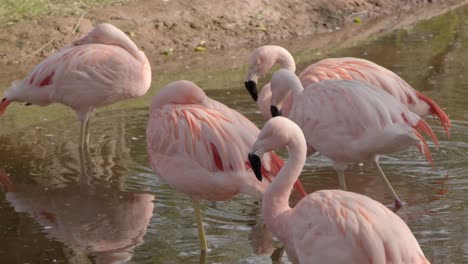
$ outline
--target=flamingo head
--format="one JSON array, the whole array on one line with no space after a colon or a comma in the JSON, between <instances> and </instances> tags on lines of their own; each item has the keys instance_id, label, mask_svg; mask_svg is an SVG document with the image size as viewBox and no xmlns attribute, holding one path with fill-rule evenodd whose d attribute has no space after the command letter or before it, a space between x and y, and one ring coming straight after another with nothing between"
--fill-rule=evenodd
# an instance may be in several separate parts
<instances>
[{"instance_id":1,"label":"flamingo head","mask_svg":"<svg viewBox=\"0 0 468 264\"><path fill-rule=\"evenodd\" d=\"M7 108L11 102L21 102L28 106L32 104L37 105L44 106L48 105L52 103L50 99L50 88L46 87L39 89L31 89L28 85L24 85L24 80L18 80L13 82L11 87L5 91L4 96L0 103L0 116L3 115Z\"/></svg>"},{"instance_id":2,"label":"flamingo head","mask_svg":"<svg viewBox=\"0 0 468 264\"><path fill-rule=\"evenodd\" d=\"M282 128L284 120L291 122L287 118L281 117L275 117L267 121L267 122L260 133L250 152L248 156L249 161L254 172L258 180L262 180L261 167L261 159L265 153L278 149L288 144L290 137L288 132Z\"/></svg>"},{"instance_id":3,"label":"flamingo head","mask_svg":"<svg viewBox=\"0 0 468 264\"><path fill-rule=\"evenodd\" d=\"M257 84L259 77L266 75L276 62L277 61L277 57L272 46L266 45L268 46L263 46L258 48L254 50L250 56L249 63L249 67L247 75L245 81L245 86L252 97L256 102L258 98L257 88Z\"/></svg>"},{"instance_id":4,"label":"flamingo head","mask_svg":"<svg viewBox=\"0 0 468 264\"><path fill-rule=\"evenodd\" d=\"M259 181L263 181L262 180L261 166L262 166L260 157L256 154L252 153L249 153L248 156L249 161L253 171L256 177Z\"/></svg>"},{"instance_id":5,"label":"flamingo head","mask_svg":"<svg viewBox=\"0 0 468 264\"><path fill-rule=\"evenodd\" d=\"M246 78L245 85L246 88L249 93L254 101L256 102L258 98L257 85L258 80L260 75L259 70L256 63L255 63L251 65L250 65L248 73Z\"/></svg>"},{"instance_id":6,"label":"flamingo head","mask_svg":"<svg viewBox=\"0 0 468 264\"><path fill-rule=\"evenodd\" d=\"M11 102L12 101L8 100L6 97L2 99L0 105L0 116L3 115L6 109Z\"/></svg>"},{"instance_id":7,"label":"flamingo head","mask_svg":"<svg viewBox=\"0 0 468 264\"><path fill-rule=\"evenodd\" d=\"M286 69L281 69L273 74L270 84L271 90L271 103L270 112L273 117L281 115L281 109L285 103L287 99L299 95L303 91L303 87L298 77L292 72Z\"/></svg>"},{"instance_id":8,"label":"flamingo head","mask_svg":"<svg viewBox=\"0 0 468 264\"><path fill-rule=\"evenodd\" d=\"M276 63L280 64L282 69L286 69L292 71L290 72L295 72L295 63L293 58L289 52L285 49L279 46L271 45L265 45L254 50L250 56L249 63L249 68L246 77L245 82L245 86L254 100L257 101L258 97L257 88L257 84L259 77L265 76L268 72Z\"/></svg>"},{"instance_id":9,"label":"flamingo head","mask_svg":"<svg viewBox=\"0 0 468 264\"><path fill-rule=\"evenodd\" d=\"M245 82L245 86L252 98L255 102L258 100L257 83L255 81L251 80Z\"/></svg>"},{"instance_id":10,"label":"flamingo head","mask_svg":"<svg viewBox=\"0 0 468 264\"><path fill-rule=\"evenodd\" d=\"M273 105L270 108L270 112L272 116L272 117L281 116L282 116L281 110L279 110L277 106Z\"/></svg>"}]
</instances>

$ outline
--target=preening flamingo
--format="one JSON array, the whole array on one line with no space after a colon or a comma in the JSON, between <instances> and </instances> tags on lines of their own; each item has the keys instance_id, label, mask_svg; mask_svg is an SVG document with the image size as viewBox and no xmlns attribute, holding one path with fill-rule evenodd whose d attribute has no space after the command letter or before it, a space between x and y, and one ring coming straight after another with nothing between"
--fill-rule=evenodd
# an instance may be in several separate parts
<instances>
[{"instance_id":1,"label":"preening flamingo","mask_svg":"<svg viewBox=\"0 0 468 264\"><path fill-rule=\"evenodd\" d=\"M289 154L289 159L278 174L275 180L268 186L263 198L262 211L265 223L274 235L284 243L289 258L294 262L303 264L312 263L336 264L347 263L353 264L370 263L408 263L417 264L430 263L425 257L417 241L404 221L398 216L380 203L364 195L338 190L325 190L317 191L304 198L293 208L289 207L288 201L293 183L297 180L304 165L307 150L305 138L300 128L293 122L283 117L275 117L267 121L249 155L250 162L258 180L262 180L261 168L262 163L261 158L265 152L271 151L286 146Z\"/></svg>"},{"instance_id":2,"label":"preening flamingo","mask_svg":"<svg viewBox=\"0 0 468 264\"><path fill-rule=\"evenodd\" d=\"M232 109L206 96L200 87L189 81L182 80L171 83L165 87L153 98L150 109L149 122L147 128L147 150L151 166L156 173L173 188L190 196L193 201L200 239L200 246L202 251L206 251L207 247L200 211L199 200L221 201L229 199L240 193L245 193L259 199L267 186L267 182L259 182L254 179L247 157L250 148L260 131L257 127L244 116ZM273 151L264 155L262 173L269 180L275 176L284 163ZM303 195L307 195L298 180L295 187Z\"/></svg>"},{"instance_id":3,"label":"preening flamingo","mask_svg":"<svg viewBox=\"0 0 468 264\"><path fill-rule=\"evenodd\" d=\"M396 208L402 207L402 203L383 172L378 162L380 154L390 154L407 148L414 145L420 146L427 159L432 163L431 155L426 141L416 129L428 134L438 147L438 141L431 129L423 120L394 97L382 90L363 82L344 80L328 80L310 84L305 90L299 79L292 71L281 69L273 75L271 82L271 109L273 117L281 113L281 108L285 99L292 94L293 98L289 118L297 124L303 131L311 154L316 150L333 160L333 166L338 173L340 186L344 190L346 190L344 171L349 163L364 161L372 161L378 169L387 187L395 200Z\"/></svg>"},{"instance_id":4,"label":"preening flamingo","mask_svg":"<svg viewBox=\"0 0 468 264\"><path fill-rule=\"evenodd\" d=\"M0 115L2 115L7 107L12 102L24 102L28 105L32 104L44 106L54 103L61 103L72 108L76 113L81 123L81 134L80 153L83 159L83 152L87 145L89 134L89 121L94 112L95 108L111 104L121 100L132 98L144 95L150 87L151 79L151 70L150 65L144 53L120 30L113 25L104 23L96 26L85 36L74 41L46 59L34 68L24 79L13 82L11 87L5 92L5 96L0 105Z\"/></svg>"},{"instance_id":5,"label":"preening flamingo","mask_svg":"<svg viewBox=\"0 0 468 264\"><path fill-rule=\"evenodd\" d=\"M322 60L309 66L299 75L302 85L306 88L309 84L319 82L325 80L332 80L337 79L362 81L373 85L386 91L395 97L408 107L413 112L422 117L432 114L439 118L445 130L448 137L450 137L449 130L451 126L451 121L445 113L432 99L411 87L407 82L391 71L370 61L363 59L348 57L342 58L330 58ZM269 106L271 95L270 85L266 84L263 88L258 96L256 85L259 77L264 75L272 68L274 64L279 63L282 68L295 72L296 67L293 56L285 49L279 46L271 45L267 45L258 48L251 53L250 62L245 84L252 97L257 103L258 107L265 119L271 118ZM288 96L283 108L283 115L288 117L292 98Z\"/></svg>"}]
</instances>

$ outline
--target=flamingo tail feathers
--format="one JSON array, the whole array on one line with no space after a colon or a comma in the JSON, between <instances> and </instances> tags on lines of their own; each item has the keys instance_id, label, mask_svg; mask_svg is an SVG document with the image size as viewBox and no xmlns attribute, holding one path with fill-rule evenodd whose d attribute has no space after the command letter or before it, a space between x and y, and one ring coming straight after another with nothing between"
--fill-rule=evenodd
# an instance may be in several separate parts
<instances>
[{"instance_id":1,"label":"flamingo tail feathers","mask_svg":"<svg viewBox=\"0 0 468 264\"><path fill-rule=\"evenodd\" d=\"M433 115L438 117L441 122L441 123L445 130L448 139L450 139L450 132L451 122L449 118L445 112L430 98L427 96L417 91L417 94L418 98L424 101L430 106L430 110L432 114Z\"/></svg>"},{"instance_id":2,"label":"flamingo tail feathers","mask_svg":"<svg viewBox=\"0 0 468 264\"><path fill-rule=\"evenodd\" d=\"M427 161L432 165L433 169L435 166L434 162L432 158L431 153L428 146L427 142L423 136L415 129L413 127L413 130L414 134L418 137L421 143L420 146L420 150L426 157Z\"/></svg>"},{"instance_id":3,"label":"flamingo tail feathers","mask_svg":"<svg viewBox=\"0 0 468 264\"><path fill-rule=\"evenodd\" d=\"M430 137L438 149L439 147L439 143L437 138L432 130L429 126L425 121L421 119L418 122L413 128L417 129L423 133L429 136L431 136Z\"/></svg>"}]
</instances>

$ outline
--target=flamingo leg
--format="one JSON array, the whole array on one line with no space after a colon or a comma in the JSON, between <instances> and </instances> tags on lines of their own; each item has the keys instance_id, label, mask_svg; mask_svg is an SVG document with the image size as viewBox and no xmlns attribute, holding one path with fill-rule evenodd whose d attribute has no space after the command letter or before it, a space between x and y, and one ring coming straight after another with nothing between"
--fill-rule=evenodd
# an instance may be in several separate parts
<instances>
[{"instance_id":1,"label":"flamingo leg","mask_svg":"<svg viewBox=\"0 0 468 264\"><path fill-rule=\"evenodd\" d=\"M206 238L201 215L200 205L199 201L193 200L192 199L195 214L195 218L196 218L199 236L200 244L200 249L203 255L204 254L205 254L207 250L207 245Z\"/></svg>"},{"instance_id":2,"label":"flamingo leg","mask_svg":"<svg viewBox=\"0 0 468 264\"><path fill-rule=\"evenodd\" d=\"M391 193L393 198L394 198L395 204L395 209L398 209L402 207L403 205L400 199L396 193L385 175L378 162L378 158L376 158L374 162L375 165L379 171L382 178L387 188Z\"/></svg>"},{"instance_id":3,"label":"flamingo leg","mask_svg":"<svg viewBox=\"0 0 468 264\"><path fill-rule=\"evenodd\" d=\"M81 122L80 145L79 144L80 158L80 166L81 174L80 181L81 185L85 186L89 185L89 178L87 165L91 162L89 158L90 151L89 148L89 134L90 120L94 113L94 110L90 110L86 115L84 119L84 122Z\"/></svg>"},{"instance_id":4,"label":"flamingo leg","mask_svg":"<svg viewBox=\"0 0 468 264\"><path fill-rule=\"evenodd\" d=\"M334 161L333 166L338 175L338 177L340 189L345 190L347 190L345 179L345 177L344 172L347 166L346 164L337 162L335 162Z\"/></svg>"},{"instance_id":5,"label":"flamingo leg","mask_svg":"<svg viewBox=\"0 0 468 264\"><path fill-rule=\"evenodd\" d=\"M345 179L344 170L339 169L335 170L337 171L339 183L340 189L345 190L347 190Z\"/></svg>"},{"instance_id":6,"label":"flamingo leg","mask_svg":"<svg viewBox=\"0 0 468 264\"><path fill-rule=\"evenodd\" d=\"M206 251L202 251L200 255L199 264L206 264Z\"/></svg>"},{"instance_id":7,"label":"flamingo leg","mask_svg":"<svg viewBox=\"0 0 468 264\"><path fill-rule=\"evenodd\" d=\"M85 125L84 132L84 141L83 143L87 153L89 154L90 153L89 146L89 140L90 120L92 116L92 114L90 114L90 115L85 122L84 127Z\"/></svg>"},{"instance_id":8,"label":"flamingo leg","mask_svg":"<svg viewBox=\"0 0 468 264\"><path fill-rule=\"evenodd\" d=\"M82 186L87 186L89 183L89 179L86 167L86 160L85 155L86 146L85 148L86 128L86 123L87 121L83 122L85 123L81 123L80 143L79 147L80 161L80 170L81 174L80 178L80 182Z\"/></svg>"}]
</instances>

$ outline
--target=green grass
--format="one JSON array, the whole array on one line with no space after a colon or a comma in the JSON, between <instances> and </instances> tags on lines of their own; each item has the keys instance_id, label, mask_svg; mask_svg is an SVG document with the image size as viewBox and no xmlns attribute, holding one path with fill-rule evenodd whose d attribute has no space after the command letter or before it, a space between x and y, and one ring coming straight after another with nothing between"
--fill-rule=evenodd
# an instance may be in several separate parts
<instances>
[{"instance_id":1,"label":"green grass","mask_svg":"<svg viewBox=\"0 0 468 264\"><path fill-rule=\"evenodd\" d=\"M85 11L95 7L108 5L118 3L122 3L129 0L0 0L0 26L3 26L15 23L20 21L37 19L42 17L56 15L79 15Z\"/></svg>"}]
</instances>

